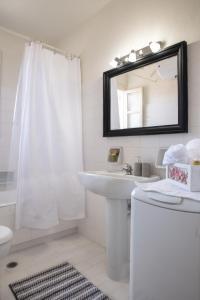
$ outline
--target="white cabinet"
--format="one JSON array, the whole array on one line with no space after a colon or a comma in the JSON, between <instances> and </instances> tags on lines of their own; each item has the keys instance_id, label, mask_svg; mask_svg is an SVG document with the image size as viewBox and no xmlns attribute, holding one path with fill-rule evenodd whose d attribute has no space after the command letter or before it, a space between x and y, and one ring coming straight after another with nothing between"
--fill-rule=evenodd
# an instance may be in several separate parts
<instances>
[{"instance_id":1,"label":"white cabinet","mask_svg":"<svg viewBox=\"0 0 200 300\"><path fill-rule=\"evenodd\" d=\"M170 203L166 209L166 203L162 205L162 201L157 205L151 203L151 199L141 197L137 197L137 191L135 197L132 201L131 238L131 266L130 271L131 275L130 282L130 300L200 300L200 218L200 213L185 212L181 211L181 203L177 209L177 205L171 204L170 210ZM200 207L200 202L196 204Z\"/></svg>"}]
</instances>

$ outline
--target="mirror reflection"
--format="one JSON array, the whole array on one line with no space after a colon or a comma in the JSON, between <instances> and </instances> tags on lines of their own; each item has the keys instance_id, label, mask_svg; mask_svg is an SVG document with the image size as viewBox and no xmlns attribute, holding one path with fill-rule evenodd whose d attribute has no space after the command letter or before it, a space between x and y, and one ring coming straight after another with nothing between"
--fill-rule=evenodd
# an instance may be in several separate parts
<instances>
[{"instance_id":1,"label":"mirror reflection","mask_svg":"<svg viewBox=\"0 0 200 300\"><path fill-rule=\"evenodd\" d=\"M174 56L125 73L111 78L111 129L120 129L144 127L178 124L178 91L177 68L177 56Z\"/></svg>"}]
</instances>

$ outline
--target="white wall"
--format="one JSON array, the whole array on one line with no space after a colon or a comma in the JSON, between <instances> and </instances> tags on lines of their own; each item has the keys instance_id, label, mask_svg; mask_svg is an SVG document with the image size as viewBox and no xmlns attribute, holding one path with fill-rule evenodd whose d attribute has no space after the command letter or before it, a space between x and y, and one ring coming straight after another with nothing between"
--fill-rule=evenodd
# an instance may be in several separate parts
<instances>
[{"instance_id":1,"label":"white wall","mask_svg":"<svg viewBox=\"0 0 200 300\"><path fill-rule=\"evenodd\" d=\"M0 72L1 76L0 85L0 150L0 171L6 171L8 167L9 152L9 148L12 128L12 118L13 114L15 97L18 75L20 64L22 58L24 46L24 41L18 38L16 38L0 30Z\"/></svg>"},{"instance_id":2,"label":"white wall","mask_svg":"<svg viewBox=\"0 0 200 300\"><path fill-rule=\"evenodd\" d=\"M23 54L24 46L24 40L13 36L0 30L0 57L2 58L0 61L0 73L1 75L0 80L0 92L1 90L0 99L0 171L6 171L8 167L9 153L9 148L11 136L12 124L12 119L14 107L15 96L17 84L19 69ZM50 234L66 230L72 228L76 227L76 222L63 222L58 226L55 227L50 230L28 230L24 229L15 231L14 239L14 243L16 244L30 240ZM6 225L14 230L15 210L15 205L11 205L6 207L0 207L0 225ZM0 204L6 202L9 200L10 196L10 192L2 192L0 189Z\"/></svg>"},{"instance_id":3,"label":"white wall","mask_svg":"<svg viewBox=\"0 0 200 300\"><path fill-rule=\"evenodd\" d=\"M63 41L59 45L73 53L80 54L82 63L83 112L84 138L84 148L85 170L98 170L106 168L107 148L114 145L119 145L124 147L124 161L131 163L135 161L137 155L140 155L144 161L154 162L156 153L159 147L164 147L174 143L185 142L195 136L199 136L200 132L200 93L199 89L200 83L200 44L189 45L189 134L184 134L162 135L153 136L106 138L102 138L102 124L103 114L102 107L103 103L102 90L102 73L110 68L109 62L117 55L126 53L134 48L137 49L146 45L152 40L157 40L166 41L167 46L173 44L182 40L186 40L189 44L200 39L200 0L172 0L174 1L144 0L137 1L129 0L113 0L104 10L89 22L75 31ZM105 244L105 200L101 197L87 191L87 220L80 222L80 231L90 238L102 244Z\"/></svg>"}]
</instances>

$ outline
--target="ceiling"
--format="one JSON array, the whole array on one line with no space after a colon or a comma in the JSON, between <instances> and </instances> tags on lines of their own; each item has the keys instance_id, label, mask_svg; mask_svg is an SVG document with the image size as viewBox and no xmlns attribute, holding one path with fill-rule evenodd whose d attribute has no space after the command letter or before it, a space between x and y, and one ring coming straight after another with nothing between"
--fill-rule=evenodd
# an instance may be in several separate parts
<instances>
[{"instance_id":1,"label":"ceiling","mask_svg":"<svg viewBox=\"0 0 200 300\"><path fill-rule=\"evenodd\" d=\"M55 45L59 41L66 37L71 31L97 14L97 13L112 0L0 0L0 26L4 27L10 30L29 36L34 39L38 39Z\"/></svg>"}]
</instances>

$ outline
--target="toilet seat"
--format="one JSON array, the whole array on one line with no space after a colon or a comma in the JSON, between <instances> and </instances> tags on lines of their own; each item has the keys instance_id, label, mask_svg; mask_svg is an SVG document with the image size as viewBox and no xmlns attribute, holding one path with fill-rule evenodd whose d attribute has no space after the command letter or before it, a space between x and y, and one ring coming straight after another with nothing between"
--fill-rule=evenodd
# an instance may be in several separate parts
<instances>
[{"instance_id":1,"label":"toilet seat","mask_svg":"<svg viewBox=\"0 0 200 300\"><path fill-rule=\"evenodd\" d=\"M5 226L0 226L0 245L1 245L10 241L13 237L13 233L11 229Z\"/></svg>"}]
</instances>

